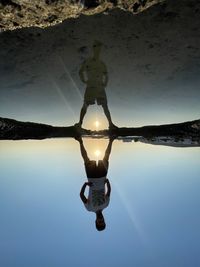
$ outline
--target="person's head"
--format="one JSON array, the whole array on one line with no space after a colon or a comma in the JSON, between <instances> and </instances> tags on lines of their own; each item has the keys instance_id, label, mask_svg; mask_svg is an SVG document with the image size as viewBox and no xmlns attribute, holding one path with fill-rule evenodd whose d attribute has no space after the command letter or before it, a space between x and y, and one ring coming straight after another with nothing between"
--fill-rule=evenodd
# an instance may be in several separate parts
<instances>
[{"instance_id":1,"label":"person's head","mask_svg":"<svg viewBox=\"0 0 200 267\"><path fill-rule=\"evenodd\" d=\"M99 232L100 231L104 230L106 227L105 221L103 216L102 211L98 211L97 213L96 211L96 222L95 220L96 228Z\"/></svg>"},{"instance_id":2,"label":"person's head","mask_svg":"<svg viewBox=\"0 0 200 267\"><path fill-rule=\"evenodd\" d=\"M96 40L95 40L93 44L93 50L94 56L99 56L101 51L102 43L100 41Z\"/></svg>"}]
</instances>

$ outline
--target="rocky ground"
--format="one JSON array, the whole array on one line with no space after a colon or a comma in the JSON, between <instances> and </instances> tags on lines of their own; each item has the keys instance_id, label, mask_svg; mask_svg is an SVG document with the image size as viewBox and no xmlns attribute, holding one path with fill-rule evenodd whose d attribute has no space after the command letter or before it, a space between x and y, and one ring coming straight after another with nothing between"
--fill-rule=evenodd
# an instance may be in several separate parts
<instances>
[{"instance_id":1,"label":"rocky ground","mask_svg":"<svg viewBox=\"0 0 200 267\"><path fill-rule=\"evenodd\" d=\"M0 81L0 116L23 121L39 121L52 125L72 125L78 120L85 88L79 77L79 70L83 61L92 54L92 45L95 40L99 40L104 44L101 53L101 58L107 66L109 77L108 86L106 90L109 108L115 124L128 127L135 126L163 124L194 120L200 118L199 102L200 92L199 60L200 56L200 1L189 0L167 0L162 3L155 5L136 15L119 9L114 9L107 15L103 13L90 16L82 15L77 19L70 19L51 27L42 28L32 27L2 32L0 36ZM102 113L101 107L98 113ZM85 125L85 129L90 127Z\"/></svg>"},{"instance_id":2,"label":"rocky ground","mask_svg":"<svg viewBox=\"0 0 200 267\"><path fill-rule=\"evenodd\" d=\"M29 27L34 26L42 28L54 25L60 23L65 20L69 18L73 18L78 17L82 14L87 15L91 15L99 13L106 12L114 8L119 8L134 13L138 13L150 7L151 6L163 1L164 0L36 0L32 1L26 0L0 0L0 27L1 31L9 30L13 30L19 28Z\"/></svg>"},{"instance_id":3,"label":"rocky ground","mask_svg":"<svg viewBox=\"0 0 200 267\"><path fill-rule=\"evenodd\" d=\"M166 143L170 136L177 142L182 142L186 139L190 140L192 144L192 141L196 145L200 144L200 120L193 121L174 124L160 125L154 125L139 127L123 127L110 130L94 131L83 129L78 128L74 126L62 127L56 127L49 125L37 123L16 121L16 120L4 118L0 118L0 140L11 140L34 139L40 139L60 137L73 137L80 136L101 137L112 136L124 138L129 138L137 136L146 138L144 142L162 142ZM161 140L157 138L158 137L162 137Z\"/></svg>"}]
</instances>

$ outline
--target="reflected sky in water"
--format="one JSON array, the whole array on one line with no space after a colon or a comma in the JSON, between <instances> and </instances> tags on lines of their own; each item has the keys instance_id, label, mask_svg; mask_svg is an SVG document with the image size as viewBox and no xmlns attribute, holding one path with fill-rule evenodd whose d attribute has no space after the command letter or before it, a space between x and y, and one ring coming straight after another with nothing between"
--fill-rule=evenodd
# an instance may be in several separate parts
<instances>
[{"instance_id":1,"label":"reflected sky in water","mask_svg":"<svg viewBox=\"0 0 200 267\"><path fill-rule=\"evenodd\" d=\"M112 188L110 205L103 211L107 226L105 231L100 232L96 231L94 222L95 218L94 214L86 210L80 199L79 194L82 184L87 180L82 159L77 141L69 139L58 139L54 140L32 141L0 141L0 152L1 169L0 194L1 225L0 230L0 266L38 266L107 266L125 266L129 267L136 266L198 266L200 260L198 248L200 244L199 225L200 221L199 206L200 199L199 192L200 183L199 178L199 148L178 148L147 145L139 143L123 143L115 139L110 157L108 175ZM84 139L84 143L91 158L96 147L103 151L109 140L98 140Z\"/></svg>"}]
</instances>

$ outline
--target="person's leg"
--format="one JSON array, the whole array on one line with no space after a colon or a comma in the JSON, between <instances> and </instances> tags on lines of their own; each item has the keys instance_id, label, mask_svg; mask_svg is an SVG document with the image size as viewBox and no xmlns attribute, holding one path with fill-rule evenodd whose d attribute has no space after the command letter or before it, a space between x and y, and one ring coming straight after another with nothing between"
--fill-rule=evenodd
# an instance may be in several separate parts
<instances>
[{"instance_id":1,"label":"person's leg","mask_svg":"<svg viewBox=\"0 0 200 267\"><path fill-rule=\"evenodd\" d=\"M82 138L78 138L80 139L77 141L79 141L81 154L85 164L88 164L86 163L90 162L90 160L87 154L87 152L83 144Z\"/></svg>"},{"instance_id":2,"label":"person's leg","mask_svg":"<svg viewBox=\"0 0 200 267\"><path fill-rule=\"evenodd\" d=\"M103 109L108 121L109 125L109 129L118 129L118 127L114 124L113 123L111 117L110 111L109 111L107 103L103 103L101 104L103 108Z\"/></svg>"},{"instance_id":3,"label":"person's leg","mask_svg":"<svg viewBox=\"0 0 200 267\"><path fill-rule=\"evenodd\" d=\"M88 157L87 152L83 144L83 140L81 136L77 136L79 137L74 138L79 142L80 146L81 155L83 159L85 164L91 161L90 160Z\"/></svg>"},{"instance_id":4,"label":"person's leg","mask_svg":"<svg viewBox=\"0 0 200 267\"><path fill-rule=\"evenodd\" d=\"M109 141L108 145L105 151L105 155L104 156L103 161L108 162L109 161L109 157L111 152L112 146L112 144L114 140L114 138L110 138Z\"/></svg>"},{"instance_id":5,"label":"person's leg","mask_svg":"<svg viewBox=\"0 0 200 267\"><path fill-rule=\"evenodd\" d=\"M83 106L82 106L80 114L80 118L78 124L81 128L83 121L83 120L86 113L87 112L88 104L84 102Z\"/></svg>"},{"instance_id":6,"label":"person's leg","mask_svg":"<svg viewBox=\"0 0 200 267\"><path fill-rule=\"evenodd\" d=\"M103 103L102 105L104 112L109 124L109 127L113 125L110 112L108 108L108 107L107 103Z\"/></svg>"}]
</instances>

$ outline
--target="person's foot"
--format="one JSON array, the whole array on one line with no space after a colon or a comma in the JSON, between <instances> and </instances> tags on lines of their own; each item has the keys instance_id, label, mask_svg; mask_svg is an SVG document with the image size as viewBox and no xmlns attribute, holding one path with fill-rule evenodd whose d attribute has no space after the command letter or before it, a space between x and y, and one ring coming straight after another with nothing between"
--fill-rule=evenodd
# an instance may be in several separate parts
<instances>
[{"instance_id":1,"label":"person's foot","mask_svg":"<svg viewBox=\"0 0 200 267\"><path fill-rule=\"evenodd\" d=\"M80 143L84 142L82 140L82 139L81 135L78 135L78 134L73 138Z\"/></svg>"},{"instance_id":2,"label":"person's foot","mask_svg":"<svg viewBox=\"0 0 200 267\"><path fill-rule=\"evenodd\" d=\"M81 129L81 123L75 123L74 126L75 127L79 129Z\"/></svg>"},{"instance_id":3,"label":"person's foot","mask_svg":"<svg viewBox=\"0 0 200 267\"><path fill-rule=\"evenodd\" d=\"M80 123L76 123L74 124L75 130L75 138L78 142L80 138L81 140L82 131L81 124Z\"/></svg>"},{"instance_id":4,"label":"person's foot","mask_svg":"<svg viewBox=\"0 0 200 267\"><path fill-rule=\"evenodd\" d=\"M109 130L115 130L119 129L116 125L112 123L112 124L109 125Z\"/></svg>"},{"instance_id":5,"label":"person's foot","mask_svg":"<svg viewBox=\"0 0 200 267\"><path fill-rule=\"evenodd\" d=\"M110 142L112 142L116 139L117 139L118 136L114 134L111 134L109 137Z\"/></svg>"}]
</instances>

